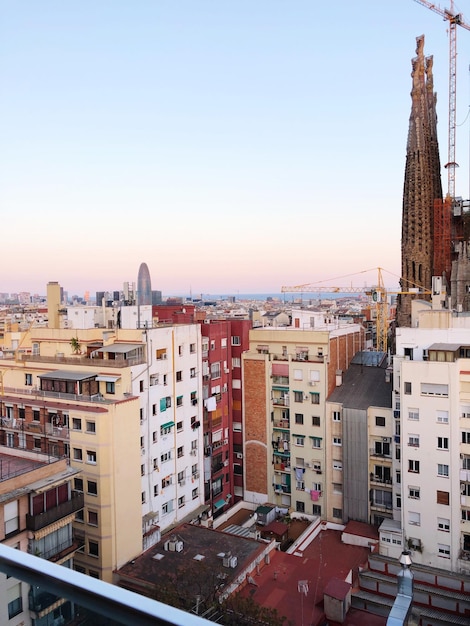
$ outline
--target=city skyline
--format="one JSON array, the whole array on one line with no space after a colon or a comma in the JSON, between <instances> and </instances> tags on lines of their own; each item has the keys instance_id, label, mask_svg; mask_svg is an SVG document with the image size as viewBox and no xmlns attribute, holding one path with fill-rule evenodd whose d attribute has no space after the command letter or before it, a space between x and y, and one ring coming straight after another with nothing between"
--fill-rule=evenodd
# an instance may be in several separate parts
<instances>
[{"instance_id":1,"label":"city skyline","mask_svg":"<svg viewBox=\"0 0 470 626\"><path fill-rule=\"evenodd\" d=\"M296 285L357 273L357 285L365 283L359 273L378 266L399 277L402 198L408 121L411 109L411 60L415 53L417 35L425 34L424 54L433 56L441 163L447 162L448 44L445 24L436 14L411 0L402 0L370 10L370 2L337 3L334 10L302 1L291 5L264 1L216 6L207 2L111 4L83 2L76 8L55 2L14 4L2 9L0 132L2 136L0 203L18 234L3 239L0 291L44 293L47 282L57 280L71 294L122 286L123 281L136 281L139 263L147 262L154 287L169 295L181 293L278 293L282 285ZM468 77L468 32L458 32L457 105L457 194L468 198Z\"/></svg>"}]
</instances>

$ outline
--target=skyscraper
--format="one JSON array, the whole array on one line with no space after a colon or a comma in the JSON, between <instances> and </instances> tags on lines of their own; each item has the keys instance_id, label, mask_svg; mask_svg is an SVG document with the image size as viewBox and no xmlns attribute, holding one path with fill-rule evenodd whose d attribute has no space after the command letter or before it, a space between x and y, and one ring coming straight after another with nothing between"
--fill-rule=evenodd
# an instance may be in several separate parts
<instances>
[{"instance_id":1,"label":"skyscraper","mask_svg":"<svg viewBox=\"0 0 470 626\"><path fill-rule=\"evenodd\" d=\"M148 267L146 263L142 263L139 268L137 284L137 305L152 305L152 295L151 282L150 275Z\"/></svg>"}]
</instances>

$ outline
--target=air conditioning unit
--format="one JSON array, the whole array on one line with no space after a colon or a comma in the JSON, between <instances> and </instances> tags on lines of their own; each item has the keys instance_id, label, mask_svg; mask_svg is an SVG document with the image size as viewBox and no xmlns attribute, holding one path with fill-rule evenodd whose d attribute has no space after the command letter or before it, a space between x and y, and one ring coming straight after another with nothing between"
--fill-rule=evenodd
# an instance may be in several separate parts
<instances>
[{"instance_id":1,"label":"air conditioning unit","mask_svg":"<svg viewBox=\"0 0 470 626\"><path fill-rule=\"evenodd\" d=\"M224 439L223 441L223 445L228 445L228 439Z\"/></svg>"},{"instance_id":2,"label":"air conditioning unit","mask_svg":"<svg viewBox=\"0 0 470 626\"><path fill-rule=\"evenodd\" d=\"M305 467L310 468L311 468L311 463L307 462L305 463Z\"/></svg>"},{"instance_id":3,"label":"air conditioning unit","mask_svg":"<svg viewBox=\"0 0 470 626\"><path fill-rule=\"evenodd\" d=\"M179 486L184 486L185 484L185 479L183 479L178 482Z\"/></svg>"},{"instance_id":4,"label":"air conditioning unit","mask_svg":"<svg viewBox=\"0 0 470 626\"><path fill-rule=\"evenodd\" d=\"M226 468L229 464L229 461L228 459L224 461L224 465Z\"/></svg>"},{"instance_id":5,"label":"air conditioning unit","mask_svg":"<svg viewBox=\"0 0 470 626\"><path fill-rule=\"evenodd\" d=\"M281 494L282 492L282 490L280 489L275 489L275 493L277 494Z\"/></svg>"},{"instance_id":6,"label":"air conditioning unit","mask_svg":"<svg viewBox=\"0 0 470 626\"><path fill-rule=\"evenodd\" d=\"M312 387L317 385L317 381L309 381L309 385L312 386Z\"/></svg>"},{"instance_id":7,"label":"air conditioning unit","mask_svg":"<svg viewBox=\"0 0 470 626\"><path fill-rule=\"evenodd\" d=\"M241 453L237 453L236 456L237 459L243 459L243 454Z\"/></svg>"},{"instance_id":8,"label":"air conditioning unit","mask_svg":"<svg viewBox=\"0 0 470 626\"><path fill-rule=\"evenodd\" d=\"M145 449L143 446L141 449L141 455L144 456L145 454Z\"/></svg>"}]
</instances>

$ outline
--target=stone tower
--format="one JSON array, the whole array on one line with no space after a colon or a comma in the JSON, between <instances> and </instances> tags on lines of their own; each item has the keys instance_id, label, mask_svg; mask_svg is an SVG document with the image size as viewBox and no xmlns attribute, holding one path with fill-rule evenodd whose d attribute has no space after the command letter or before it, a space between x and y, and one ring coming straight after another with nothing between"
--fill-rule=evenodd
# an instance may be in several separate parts
<instances>
[{"instance_id":1,"label":"stone tower","mask_svg":"<svg viewBox=\"0 0 470 626\"><path fill-rule=\"evenodd\" d=\"M402 259L401 290L405 292L416 287L421 287L427 290L431 289L433 271L434 233L433 221L434 201L439 199L442 203L442 191L437 133L436 95L433 90L433 77L432 73L433 57L424 57L424 35L417 38L416 56L412 61L412 105L409 125L404 183L402 218L402 234L401 251ZM399 326L411 326L411 296L399 295L398 300L397 322Z\"/></svg>"}]
</instances>

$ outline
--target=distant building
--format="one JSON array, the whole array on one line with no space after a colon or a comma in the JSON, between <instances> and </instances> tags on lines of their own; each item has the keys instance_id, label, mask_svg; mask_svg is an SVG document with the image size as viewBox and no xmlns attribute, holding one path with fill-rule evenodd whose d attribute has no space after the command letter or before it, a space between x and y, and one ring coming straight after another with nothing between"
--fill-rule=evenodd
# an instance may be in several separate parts
<instances>
[{"instance_id":1,"label":"distant building","mask_svg":"<svg viewBox=\"0 0 470 626\"><path fill-rule=\"evenodd\" d=\"M139 268L137 283L137 305L152 305L152 294L150 273L148 267L146 263L142 263Z\"/></svg>"}]
</instances>

